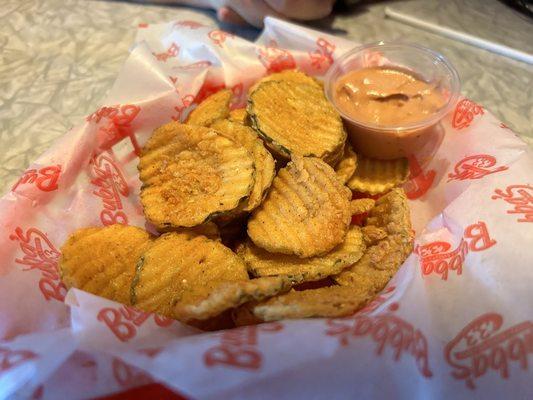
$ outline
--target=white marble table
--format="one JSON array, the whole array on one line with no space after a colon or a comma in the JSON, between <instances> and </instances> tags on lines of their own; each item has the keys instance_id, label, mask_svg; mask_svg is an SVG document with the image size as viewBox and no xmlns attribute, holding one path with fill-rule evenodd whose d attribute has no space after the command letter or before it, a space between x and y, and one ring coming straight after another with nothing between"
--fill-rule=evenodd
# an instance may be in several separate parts
<instances>
[{"instance_id":1,"label":"white marble table","mask_svg":"<svg viewBox=\"0 0 533 400\"><path fill-rule=\"evenodd\" d=\"M126 57L138 24L161 22L178 18L183 9L176 7L161 7L135 3L79 0L2 0L0 11L0 189L7 190L27 166L71 126L96 109L112 83ZM422 31L385 18L384 7L409 7L433 15L438 10L438 18L452 21L463 28L485 33L493 38L502 37L505 44L531 51L531 22L519 23L524 34L512 33L520 17L508 10L501 11L501 4L494 0L482 2L482 8L491 15L491 5L498 8L497 21L485 18L476 18L477 9L465 10L462 0L447 1L447 6L438 5L438 0L431 1L417 0L409 2L380 2L360 7L348 14L336 15L312 25L317 28L327 30L361 43L397 39L420 43L441 52L450 58L460 73L465 94L488 108L530 143L533 143L533 67ZM252 40L258 32L251 29L236 32ZM215 19L212 13L206 13L211 18Z\"/></svg>"}]
</instances>

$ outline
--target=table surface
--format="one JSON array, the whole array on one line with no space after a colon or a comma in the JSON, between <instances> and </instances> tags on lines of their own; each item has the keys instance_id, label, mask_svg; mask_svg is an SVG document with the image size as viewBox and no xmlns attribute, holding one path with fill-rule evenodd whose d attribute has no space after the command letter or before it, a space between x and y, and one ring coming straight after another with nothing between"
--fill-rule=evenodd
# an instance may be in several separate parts
<instances>
[{"instance_id":1,"label":"table surface","mask_svg":"<svg viewBox=\"0 0 533 400\"><path fill-rule=\"evenodd\" d=\"M0 162L0 190L6 191L30 163L48 148L54 140L97 108L112 84L127 55L138 24L163 22L179 18L183 8L157 6L135 3L80 0L3 0L0 10ZM461 77L464 94L485 106L529 143L533 145L533 66L420 30L386 18L384 14L385 7L415 15L525 51L532 52L533 24L495 0L485 1L480 0L462 1L414 0L410 1L393 1L365 2L347 12L337 13L323 20L312 23L311 26L363 43L385 40L400 40L419 43L443 53L456 67ZM259 33L253 29L232 29L235 33L253 40ZM205 12L205 16L215 20L213 12Z\"/></svg>"}]
</instances>

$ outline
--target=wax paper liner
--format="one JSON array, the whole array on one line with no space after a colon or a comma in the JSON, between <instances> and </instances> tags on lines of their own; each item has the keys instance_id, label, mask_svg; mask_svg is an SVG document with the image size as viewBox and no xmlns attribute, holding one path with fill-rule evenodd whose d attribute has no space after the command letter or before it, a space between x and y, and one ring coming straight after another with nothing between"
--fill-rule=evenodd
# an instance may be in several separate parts
<instances>
[{"instance_id":1,"label":"wax paper liner","mask_svg":"<svg viewBox=\"0 0 533 400\"><path fill-rule=\"evenodd\" d=\"M1 199L0 220L4 229L0 248L0 398L74 399L102 396L158 381L185 397L203 399L226 398L495 398L525 398L533 396L531 381L532 324L533 206L533 157L525 144L481 106L463 97L441 124L446 134L434 158L410 157L411 179L406 185L416 237L416 248L387 287L369 306L350 318L284 321L212 333L207 333L76 290L67 293L56 272L60 246L70 233L81 226L119 223L146 226L138 196L137 154L155 127L172 120L182 120L199 101L222 87L230 88L235 96L233 107L243 106L249 86L264 74L294 67L322 77L336 57L356 45L351 42L275 19L267 19L263 33L254 44L209 25L199 15L187 13L181 20L155 25L141 24L130 55L102 107L64 135L23 174L11 191Z\"/></svg>"}]
</instances>

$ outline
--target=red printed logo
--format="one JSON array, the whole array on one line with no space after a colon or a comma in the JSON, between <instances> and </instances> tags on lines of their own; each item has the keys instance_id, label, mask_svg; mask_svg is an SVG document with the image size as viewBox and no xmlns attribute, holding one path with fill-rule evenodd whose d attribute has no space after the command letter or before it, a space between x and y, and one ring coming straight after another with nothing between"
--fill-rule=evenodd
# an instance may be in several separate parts
<instances>
[{"instance_id":1,"label":"red printed logo","mask_svg":"<svg viewBox=\"0 0 533 400\"><path fill-rule=\"evenodd\" d=\"M504 123L502 122L500 122L500 128L510 130L512 129Z\"/></svg>"},{"instance_id":2,"label":"red printed logo","mask_svg":"<svg viewBox=\"0 0 533 400\"><path fill-rule=\"evenodd\" d=\"M468 244L463 239L458 247L452 251L448 250L452 247L449 243L439 241L420 246L415 249L415 253L419 254L422 270L422 275L429 275L434 273L441 276L441 280L447 280L449 271L456 271L458 275L462 275L462 268L464 260L468 251Z\"/></svg>"},{"instance_id":3,"label":"red printed logo","mask_svg":"<svg viewBox=\"0 0 533 400\"><path fill-rule=\"evenodd\" d=\"M452 127L459 130L469 127L476 115L483 115L484 113L483 107L468 99L462 99L457 105L454 112L452 120Z\"/></svg>"},{"instance_id":4,"label":"red printed logo","mask_svg":"<svg viewBox=\"0 0 533 400\"><path fill-rule=\"evenodd\" d=\"M207 367L213 367L219 365L228 366L242 369L255 370L260 369L262 362L262 353L257 349L259 332L278 332L283 329L283 325L277 322L264 325L250 326L241 327L223 332L219 334L220 344L210 348L204 354L204 362Z\"/></svg>"},{"instance_id":5,"label":"red printed logo","mask_svg":"<svg viewBox=\"0 0 533 400\"><path fill-rule=\"evenodd\" d=\"M426 172L422 171L422 169L418 161L413 155L408 158L409 162L410 175L411 179L405 183L404 188L408 199L413 200L417 199L421 197L426 194L433 184L434 180L436 176L436 170L431 169Z\"/></svg>"},{"instance_id":6,"label":"red printed logo","mask_svg":"<svg viewBox=\"0 0 533 400\"><path fill-rule=\"evenodd\" d=\"M35 169L27 170L15 184L12 188L12 191L15 191L19 185L30 184L34 184L38 189L42 191L47 192L53 191L58 189L58 181L61 171L61 165L54 165L41 168L39 170Z\"/></svg>"},{"instance_id":7,"label":"red printed logo","mask_svg":"<svg viewBox=\"0 0 533 400\"><path fill-rule=\"evenodd\" d=\"M484 222L480 221L466 227L464 231L464 238L468 240L468 249L475 252L482 251L487 249L493 246L497 243L494 239L490 237L487 226Z\"/></svg>"},{"instance_id":8,"label":"red printed logo","mask_svg":"<svg viewBox=\"0 0 533 400\"><path fill-rule=\"evenodd\" d=\"M102 142L99 146L105 149L109 148L126 137L130 138L135 154L140 155L140 147L132 130L131 124L141 110L139 106L126 104L128 105L116 105L108 107L106 106L99 109L94 113L87 117L87 122L93 122L99 124L101 121L105 123L98 129L99 138Z\"/></svg>"},{"instance_id":9,"label":"red printed logo","mask_svg":"<svg viewBox=\"0 0 533 400\"><path fill-rule=\"evenodd\" d=\"M100 310L97 316L97 319L107 325L112 332L120 341L125 342L135 337L137 330L149 317L153 315L155 324L161 327L167 327L172 324L173 320L165 317L150 313L140 311L132 307L123 305L119 309L111 308L104 308Z\"/></svg>"},{"instance_id":10,"label":"red printed logo","mask_svg":"<svg viewBox=\"0 0 533 400\"><path fill-rule=\"evenodd\" d=\"M0 373L4 372L20 365L29 360L37 358L37 356L34 352L27 350L12 350L8 348L0 347Z\"/></svg>"},{"instance_id":11,"label":"red printed logo","mask_svg":"<svg viewBox=\"0 0 533 400\"><path fill-rule=\"evenodd\" d=\"M186 27L192 30L194 30L206 26L196 21L190 20L183 20L175 23L174 26L179 26Z\"/></svg>"},{"instance_id":12,"label":"red printed logo","mask_svg":"<svg viewBox=\"0 0 533 400\"><path fill-rule=\"evenodd\" d=\"M377 51L368 51L367 49L363 55L363 66L378 66L382 65L384 58L381 52Z\"/></svg>"},{"instance_id":13,"label":"red printed logo","mask_svg":"<svg viewBox=\"0 0 533 400\"><path fill-rule=\"evenodd\" d=\"M92 177L91 184L99 188L92 192L103 200L103 209L100 213L100 220L104 226L116 224L128 225L128 220L127 216L123 211L123 206L121 196L125 197L129 197L129 190L127 182L121 170L114 160L111 154L102 153L91 159L90 163L92 167Z\"/></svg>"},{"instance_id":14,"label":"red printed logo","mask_svg":"<svg viewBox=\"0 0 533 400\"><path fill-rule=\"evenodd\" d=\"M60 255L60 252L55 247L44 233L35 228L29 228L25 234L21 227L17 227L14 233L9 236L10 240L18 241L21 249L24 254L22 258L16 258L15 262L28 267L22 271L27 271L38 270L42 276L39 282L39 288L45 299L48 301L52 299L59 301L63 301L66 294L66 288L61 281L59 275L57 266Z\"/></svg>"},{"instance_id":15,"label":"red printed logo","mask_svg":"<svg viewBox=\"0 0 533 400\"><path fill-rule=\"evenodd\" d=\"M497 160L493 156L485 154L479 154L466 157L457 163L454 168L454 172L448 174L448 182L455 180L459 180L480 179L487 175L503 171L509 168L506 166L502 166L496 167Z\"/></svg>"},{"instance_id":16,"label":"red printed logo","mask_svg":"<svg viewBox=\"0 0 533 400\"><path fill-rule=\"evenodd\" d=\"M152 53L156 58L159 61L166 62L169 58L173 58L177 57L180 49L178 45L177 44L173 42L165 52L159 53Z\"/></svg>"},{"instance_id":17,"label":"red printed logo","mask_svg":"<svg viewBox=\"0 0 533 400\"><path fill-rule=\"evenodd\" d=\"M153 382L149 375L140 370L125 363L119 359L113 357L112 366L113 376L119 385L123 387L140 386Z\"/></svg>"},{"instance_id":18,"label":"red printed logo","mask_svg":"<svg viewBox=\"0 0 533 400\"><path fill-rule=\"evenodd\" d=\"M522 216L517 219L517 222L533 222L533 186L529 185L510 185L504 191L500 189L496 189L494 194L491 198L494 200L502 199L509 204L513 206L513 209L507 210L507 214L518 214Z\"/></svg>"},{"instance_id":19,"label":"red printed logo","mask_svg":"<svg viewBox=\"0 0 533 400\"><path fill-rule=\"evenodd\" d=\"M239 104L244 93L244 88L243 83L239 83L230 88L233 94L233 98L231 104L233 105L235 104Z\"/></svg>"},{"instance_id":20,"label":"red printed logo","mask_svg":"<svg viewBox=\"0 0 533 400\"><path fill-rule=\"evenodd\" d=\"M289 51L279 48L277 42L273 40L271 40L269 45L264 48L258 50L259 54L259 59L266 69L268 74L282 71L283 70L296 68L296 63L293 56Z\"/></svg>"},{"instance_id":21,"label":"red printed logo","mask_svg":"<svg viewBox=\"0 0 533 400\"><path fill-rule=\"evenodd\" d=\"M152 358L158 355L163 349L162 347L147 347L149 348L144 348L137 350L140 353Z\"/></svg>"},{"instance_id":22,"label":"red printed logo","mask_svg":"<svg viewBox=\"0 0 533 400\"><path fill-rule=\"evenodd\" d=\"M316 69L321 71L325 71L332 65L334 61L333 56L336 46L332 43L323 38L318 38L316 42L317 49L313 51L308 53L311 62L311 66Z\"/></svg>"},{"instance_id":23,"label":"red printed logo","mask_svg":"<svg viewBox=\"0 0 533 400\"><path fill-rule=\"evenodd\" d=\"M487 373L491 369L499 372L501 378L508 379L509 375L509 363L514 361L518 363L522 370L528 370L528 355L533 352L533 322L527 321L518 324L499 332L503 324L503 319L501 315L496 313L488 313L478 317L461 330L457 336L447 344L444 350L444 358L453 369L451 375L458 380L464 380L468 388L475 389L474 381Z\"/></svg>"},{"instance_id":24,"label":"red printed logo","mask_svg":"<svg viewBox=\"0 0 533 400\"><path fill-rule=\"evenodd\" d=\"M220 30L213 30L208 33L208 35L209 39L216 45L220 47L224 47L222 46L228 37L232 39L235 37L233 34Z\"/></svg>"},{"instance_id":25,"label":"red printed logo","mask_svg":"<svg viewBox=\"0 0 533 400\"><path fill-rule=\"evenodd\" d=\"M171 116L172 120L177 121L183 121L185 112L194 102L194 96L189 94L190 95L185 95L181 100L181 105L175 106L174 109L177 113Z\"/></svg>"},{"instance_id":26,"label":"red printed logo","mask_svg":"<svg viewBox=\"0 0 533 400\"><path fill-rule=\"evenodd\" d=\"M149 24L147 23L139 23L138 26L138 28L148 28L149 26Z\"/></svg>"},{"instance_id":27,"label":"red printed logo","mask_svg":"<svg viewBox=\"0 0 533 400\"><path fill-rule=\"evenodd\" d=\"M182 66L177 67L177 68L185 70L192 70L202 68L206 68L212 65L211 61L203 60L197 62Z\"/></svg>"},{"instance_id":28,"label":"red printed logo","mask_svg":"<svg viewBox=\"0 0 533 400\"><path fill-rule=\"evenodd\" d=\"M457 275L462 275L463 264L469 251L483 251L493 246L498 242L490 237L486 224L481 221L467 227L464 232L464 237L456 249L450 252L451 244L443 241L435 241L415 248L415 253L419 255L420 262L423 276L433 274L440 275L442 280L447 280L450 271L456 271Z\"/></svg>"},{"instance_id":29,"label":"red printed logo","mask_svg":"<svg viewBox=\"0 0 533 400\"><path fill-rule=\"evenodd\" d=\"M392 303L388 312L380 315L372 316L358 313L354 316L340 319L331 319L326 321L327 326L326 335L337 337L342 346L347 346L352 338L368 337L374 341L377 345L376 350L376 355L380 357L388 346L393 349L393 359L398 362L404 353L406 353L414 358L417 367L422 376L429 378L433 375L429 367L428 354L428 346L426 337L421 331L415 328L408 322L394 315L393 312L398 309L398 303Z\"/></svg>"},{"instance_id":30,"label":"red printed logo","mask_svg":"<svg viewBox=\"0 0 533 400\"><path fill-rule=\"evenodd\" d=\"M31 396L31 399L34 400L38 400L42 398L44 393L44 387L43 385L39 385L34 391Z\"/></svg>"}]
</instances>

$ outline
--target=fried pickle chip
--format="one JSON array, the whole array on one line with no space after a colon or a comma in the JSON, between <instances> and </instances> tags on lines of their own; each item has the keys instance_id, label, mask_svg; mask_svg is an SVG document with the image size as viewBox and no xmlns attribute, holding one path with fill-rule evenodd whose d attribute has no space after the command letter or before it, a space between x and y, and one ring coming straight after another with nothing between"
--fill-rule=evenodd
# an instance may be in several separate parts
<instances>
[{"instance_id":1,"label":"fried pickle chip","mask_svg":"<svg viewBox=\"0 0 533 400\"><path fill-rule=\"evenodd\" d=\"M227 89L223 89L216 93L211 95L202 101L188 116L186 123L190 125L195 125L208 127L214 122L219 119L224 119L228 117L230 113L230 103L232 96L231 90Z\"/></svg>"},{"instance_id":2,"label":"fried pickle chip","mask_svg":"<svg viewBox=\"0 0 533 400\"><path fill-rule=\"evenodd\" d=\"M61 257L59 263L59 267L63 283L68 288L74 287L112 300L126 304L130 304L130 288L135 272L135 265L140 255L151 242L150 235L141 228L116 224L106 227L81 229L72 234L61 248Z\"/></svg>"},{"instance_id":3,"label":"fried pickle chip","mask_svg":"<svg viewBox=\"0 0 533 400\"><path fill-rule=\"evenodd\" d=\"M354 215L365 213L370 211L375 205L375 200L374 200L370 198L362 198L360 199L352 200L350 204L351 209L351 213Z\"/></svg>"},{"instance_id":4,"label":"fried pickle chip","mask_svg":"<svg viewBox=\"0 0 533 400\"><path fill-rule=\"evenodd\" d=\"M377 235L369 242L373 243L359 260L332 278L338 286L298 291L291 291L286 294L274 297L266 301L252 303L245 305L234 312L234 319L238 325L247 323L254 320L251 315L257 320L266 321L288 318L327 317L337 317L350 315L366 305L377 293L383 289L410 253L413 246L413 239L406 196L402 189L395 188L376 201L376 205L370 212L365 229L369 234Z\"/></svg>"},{"instance_id":5,"label":"fried pickle chip","mask_svg":"<svg viewBox=\"0 0 533 400\"><path fill-rule=\"evenodd\" d=\"M366 226L365 225L362 229L364 242L368 246L375 244L386 237L387 233L385 229L370 225Z\"/></svg>"},{"instance_id":6,"label":"fried pickle chip","mask_svg":"<svg viewBox=\"0 0 533 400\"><path fill-rule=\"evenodd\" d=\"M264 147L263 143L257 136L253 129L238 123L227 120L218 120L211 127L220 134L241 145L246 148L253 157L256 171L254 185L246 202L243 206L242 210L248 212L256 208L262 201L267 190L270 186L275 175L275 162L269 151Z\"/></svg>"},{"instance_id":7,"label":"fried pickle chip","mask_svg":"<svg viewBox=\"0 0 533 400\"><path fill-rule=\"evenodd\" d=\"M306 84L289 81L267 81L258 86L249 98L247 109L251 124L272 151L280 158L289 159L294 155L318 157L331 164L335 162L338 152L344 145L346 138L346 134L339 114L326 98L321 88L316 85Z\"/></svg>"},{"instance_id":8,"label":"fried pickle chip","mask_svg":"<svg viewBox=\"0 0 533 400\"><path fill-rule=\"evenodd\" d=\"M272 81L288 81L298 83L302 83L307 84L314 85L322 89L322 83L314 78L298 70L294 69L285 70L268 75L263 78L250 87L249 93L251 93L261 84L265 82Z\"/></svg>"},{"instance_id":9,"label":"fried pickle chip","mask_svg":"<svg viewBox=\"0 0 533 400\"><path fill-rule=\"evenodd\" d=\"M349 180L354 174L357 168L357 154L353 150L350 144L346 142L344 150L343 155L339 162L336 164L335 169L337 175L341 180L344 183L348 182Z\"/></svg>"},{"instance_id":10,"label":"fried pickle chip","mask_svg":"<svg viewBox=\"0 0 533 400\"><path fill-rule=\"evenodd\" d=\"M347 185L350 189L371 194L371 195L383 193L394 187L403 183L407 180L409 173L408 163L407 159L403 158L392 160L381 160L359 157L356 170L352 177L348 180Z\"/></svg>"},{"instance_id":11,"label":"fried pickle chip","mask_svg":"<svg viewBox=\"0 0 533 400\"><path fill-rule=\"evenodd\" d=\"M283 319L291 319L321 317L337 317L346 316L352 314L370 301L374 295L360 288L344 286L331 286L322 288L299 291L293 290L286 294L280 295L258 304L254 306L252 312L255 317L261 321L271 321ZM244 316L236 316L236 321L242 320ZM248 310L243 312L251 312Z\"/></svg>"},{"instance_id":12,"label":"fried pickle chip","mask_svg":"<svg viewBox=\"0 0 533 400\"><path fill-rule=\"evenodd\" d=\"M245 124L247 119L247 115L246 108L238 108L240 109L235 109L231 111L230 111L228 119L233 122L236 122L241 124Z\"/></svg>"},{"instance_id":13,"label":"fried pickle chip","mask_svg":"<svg viewBox=\"0 0 533 400\"><path fill-rule=\"evenodd\" d=\"M141 200L146 218L159 229L163 230L172 227L191 227L205 223L218 214L232 211L247 199L254 185L255 177L255 169L252 155L243 147L207 128L171 122L157 129L143 148L138 167L143 185L141 189Z\"/></svg>"},{"instance_id":14,"label":"fried pickle chip","mask_svg":"<svg viewBox=\"0 0 533 400\"><path fill-rule=\"evenodd\" d=\"M174 315L180 320L186 322L190 320L203 320L211 318L229 309L233 308L250 301L260 301L280 293L286 292L292 287L292 283L291 279L285 276L278 276L276 277L266 277L244 281L232 282L221 282L216 288L211 291L207 297L201 298L193 292L186 293L181 301L175 306Z\"/></svg>"},{"instance_id":15,"label":"fried pickle chip","mask_svg":"<svg viewBox=\"0 0 533 400\"><path fill-rule=\"evenodd\" d=\"M217 241L210 240L203 236L197 236L181 233L166 233L154 241L142 254L137 264L135 277L131 286L131 304L147 312L154 312L172 318L176 317L174 310L177 304L184 299L205 298L222 282L239 281L249 280L244 262L230 250Z\"/></svg>"},{"instance_id":16,"label":"fried pickle chip","mask_svg":"<svg viewBox=\"0 0 533 400\"><path fill-rule=\"evenodd\" d=\"M248 235L256 245L271 252L296 255L300 257L309 257L325 254L344 241L350 222L351 215L350 201L351 193L337 177L333 169L320 159L313 157L296 157L279 171L265 200L254 212L248 222Z\"/></svg>"},{"instance_id":17,"label":"fried pickle chip","mask_svg":"<svg viewBox=\"0 0 533 400\"><path fill-rule=\"evenodd\" d=\"M335 282L344 286L353 286L359 288L363 288L373 295L382 290L411 252L413 247L413 234L410 221L410 214L406 197L403 189L395 188L377 200L376 205L370 212L363 230L366 234L370 242L375 242L367 250L361 259L338 275L334 277Z\"/></svg>"},{"instance_id":18,"label":"fried pickle chip","mask_svg":"<svg viewBox=\"0 0 533 400\"><path fill-rule=\"evenodd\" d=\"M337 274L347 267L359 260L363 255L365 248L361 228L357 226L351 226L346 235L344 242L325 255L302 259L296 256L272 253L258 247L249 241L238 249L238 255L241 256L247 265L249 273L255 277L286 275L292 277L298 277L297 280L301 282L320 280L328 276Z\"/></svg>"}]
</instances>

